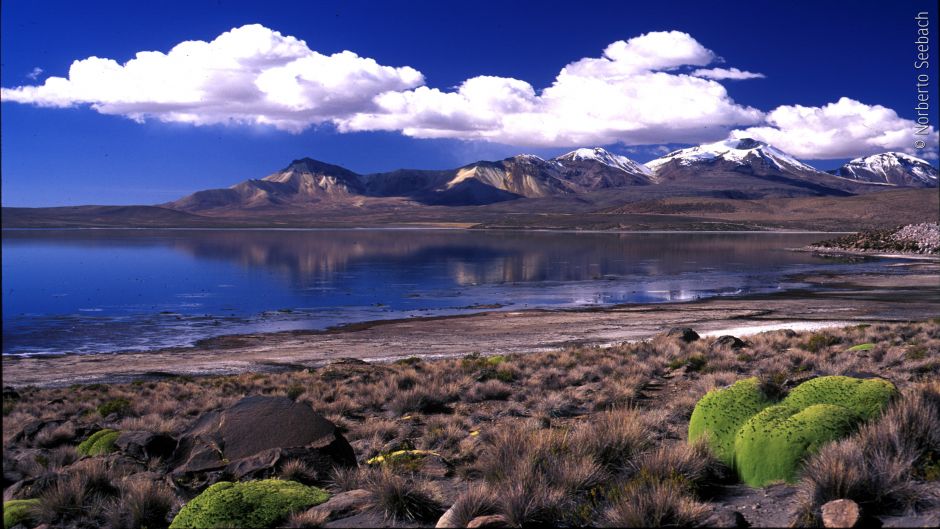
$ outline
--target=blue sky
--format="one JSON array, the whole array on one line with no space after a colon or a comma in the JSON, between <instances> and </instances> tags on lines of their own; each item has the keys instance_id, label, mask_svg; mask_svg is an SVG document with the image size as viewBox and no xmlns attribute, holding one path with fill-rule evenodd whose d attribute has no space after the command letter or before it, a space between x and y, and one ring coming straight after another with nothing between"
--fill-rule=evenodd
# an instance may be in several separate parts
<instances>
[{"instance_id":1,"label":"blue sky","mask_svg":"<svg viewBox=\"0 0 940 529\"><path fill-rule=\"evenodd\" d=\"M748 131L827 170L851 157L880 150L904 150L927 156L937 148L933 135L927 152L910 151L914 136L897 137L915 117L915 61L916 12L928 11L931 22L931 95L937 91L937 11L931 1L731 2L416 2L53 2L10 0L2 3L2 88L20 91L4 93L2 107L2 201L4 206L161 203L198 189L224 186L270 173L305 155L363 172L410 168L450 168L481 159L497 159L524 151L550 157L577 146L603 144L614 151L645 162L667 147L720 140L733 130ZM234 103L257 78L212 78L205 103L174 114L164 99L187 96L187 73L171 70L147 71L145 79L168 79L147 85L153 94L127 89L122 93L90 64L86 78L71 77L67 91L35 90L51 77L69 78L72 62L99 56L123 65L141 51L168 52L181 41L212 41L224 33L249 24L260 25L236 34L232 39L270 39L302 59L269 84L277 109L248 98L232 118ZM763 76L749 79L714 79L732 69ZM346 50L358 54L358 60L315 62ZM285 72L299 75L295 92L285 91ZM931 101L930 122L936 128L940 101ZM692 97L687 108L661 94ZM362 72L370 72L372 86L364 87ZM813 133L829 139L806 143ZM665 84L649 91L647 80ZM562 67L574 75L562 80Z\"/></svg>"}]
</instances>

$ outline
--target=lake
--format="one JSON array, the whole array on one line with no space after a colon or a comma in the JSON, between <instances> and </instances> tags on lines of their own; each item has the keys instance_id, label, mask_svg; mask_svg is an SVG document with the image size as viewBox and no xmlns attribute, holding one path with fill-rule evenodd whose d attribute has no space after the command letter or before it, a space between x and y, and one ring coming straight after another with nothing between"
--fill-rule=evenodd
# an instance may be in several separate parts
<instances>
[{"instance_id":1,"label":"lake","mask_svg":"<svg viewBox=\"0 0 940 529\"><path fill-rule=\"evenodd\" d=\"M769 292L805 286L787 278L805 272L882 269L890 262L881 260L849 265L789 250L829 236L819 233L585 233L577 232L354 229L339 230L4 230L2 243L3 311L3 354L94 353L190 345L199 339L226 334L324 328L340 324L370 320L542 307L551 308L682 301L713 296Z\"/></svg>"}]
</instances>

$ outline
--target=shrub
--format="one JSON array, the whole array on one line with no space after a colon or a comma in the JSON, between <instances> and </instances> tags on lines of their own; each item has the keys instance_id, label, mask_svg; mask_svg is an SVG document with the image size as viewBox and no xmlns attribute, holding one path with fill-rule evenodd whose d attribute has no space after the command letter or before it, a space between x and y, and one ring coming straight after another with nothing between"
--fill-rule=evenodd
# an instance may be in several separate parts
<instances>
[{"instance_id":1,"label":"shrub","mask_svg":"<svg viewBox=\"0 0 940 529\"><path fill-rule=\"evenodd\" d=\"M367 479L365 488L372 494L371 506L373 510L381 513L388 519L398 519L412 521L424 521L436 519L443 513L438 491L427 481L412 477L407 478L398 476L383 468L379 471L375 472Z\"/></svg>"},{"instance_id":2,"label":"shrub","mask_svg":"<svg viewBox=\"0 0 940 529\"><path fill-rule=\"evenodd\" d=\"M3 523L4 529L8 529L15 525L29 521L34 519L34 510L39 503L39 499L23 499L19 500L11 500L3 503Z\"/></svg>"},{"instance_id":3,"label":"shrub","mask_svg":"<svg viewBox=\"0 0 940 529\"><path fill-rule=\"evenodd\" d=\"M682 487L672 482L634 480L626 485L605 513L606 525L610 527L691 527L701 525L709 511L707 507L691 498L683 492Z\"/></svg>"},{"instance_id":4,"label":"shrub","mask_svg":"<svg viewBox=\"0 0 940 529\"><path fill-rule=\"evenodd\" d=\"M506 518L511 527L543 526L550 526L559 525L558 520L565 511L566 496L563 491L556 489L544 481L529 479L503 481L495 489L499 510Z\"/></svg>"},{"instance_id":5,"label":"shrub","mask_svg":"<svg viewBox=\"0 0 940 529\"><path fill-rule=\"evenodd\" d=\"M330 473L329 484L329 488L334 491L346 491L355 490L361 488L364 482L363 469L356 467L334 467Z\"/></svg>"},{"instance_id":6,"label":"shrub","mask_svg":"<svg viewBox=\"0 0 940 529\"><path fill-rule=\"evenodd\" d=\"M705 436L712 451L718 459L732 467L734 463L734 443L737 432L748 419L772 403L760 388L760 381L755 377L736 382L728 388L709 391L696 405L689 422L688 441L692 444Z\"/></svg>"},{"instance_id":7,"label":"shrub","mask_svg":"<svg viewBox=\"0 0 940 529\"><path fill-rule=\"evenodd\" d=\"M286 520L290 514L324 502L328 499L329 495L326 491L315 487L309 487L296 482L273 479L235 483L229 482L219 482L211 486L184 506L171 523L170 528L209 528L222 527L265 528L274 526Z\"/></svg>"},{"instance_id":8,"label":"shrub","mask_svg":"<svg viewBox=\"0 0 940 529\"><path fill-rule=\"evenodd\" d=\"M713 456L704 440L689 445L680 443L661 446L637 456L631 465L634 475L646 480L671 481L680 484L691 494L706 490L722 481L727 476L727 468Z\"/></svg>"},{"instance_id":9,"label":"shrub","mask_svg":"<svg viewBox=\"0 0 940 529\"><path fill-rule=\"evenodd\" d=\"M121 416L128 414L131 409L131 403L128 399L120 397L122 398L117 398L111 399L101 404L96 408L98 412L102 417L106 417L112 414L117 414Z\"/></svg>"},{"instance_id":10,"label":"shrub","mask_svg":"<svg viewBox=\"0 0 940 529\"><path fill-rule=\"evenodd\" d=\"M637 411L631 409L610 411L595 415L590 422L581 423L572 435L570 445L593 457L596 463L603 468L607 469L625 466L631 457L647 448L651 443L649 430Z\"/></svg>"},{"instance_id":11,"label":"shrub","mask_svg":"<svg viewBox=\"0 0 940 529\"><path fill-rule=\"evenodd\" d=\"M295 400L307 390L302 385L298 384L292 384L287 388L286 393L287 397L291 399L291 400Z\"/></svg>"},{"instance_id":12,"label":"shrub","mask_svg":"<svg viewBox=\"0 0 940 529\"><path fill-rule=\"evenodd\" d=\"M111 429L103 429L96 432L77 446L76 452L81 456L87 456L102 455L115 451L114 444L121 432Z\"/></svg>"},{"instance_id":13,"label":"shrub","mask_svg":"<svg viewBox=\"0 0 940 529\"><path fill-rule=\"evenodd\" d=\"M165 526L167 515L173 507L176 501L175 497L170 489L162 483L143 480L132 480L121 485L121 496L110 515L110 526L117 528L152 528Z\"/></svg>"},{"instance_id":14,"label":"shrub","mask_svg":"<svg viewBox=\"0 0 940 529\"><path fill-rule=\"evenodd\" d=\"M306 529L323 527L329 520L330 512L321 510L310 510L293 514L288 519L286 527L289 528Z\"/></svg>"},{"instance_id":15,"label":"shrub","mask_svg":"<svg viewBox=\"0 0 940 529\"><path fill-rule=\"evenodd\" d=\"M497 510L497 499L493 493L485 486L471 484L469 488L457 498L452 507L453 522L455 527L466 527L469 522L477 517L487 515L496 514Z\"/></svg>"},{"instance_id":16,"label":"shrub","mask_svg":"<svg viewBox=\"0 0 940 529\"><path fill-rule=\"evenodd\" d=\"M73 519L87 513L88 510L85 505L87 497L87 482L83 476L73 475L63 479L57 480L53 485L42 492L39 503L36 508L39 521L50 524L54 523L61 518L68 520Z\"/></svg>"},{"instance_id":17,"label":"shrub","mask_svg":"<svg viewBox=\"0 0 940 529\"><path fill-rule=\"evenodd\" d=\"M289 481L294 481L309 485L315 483L318 478L317 471L302 460L295 459L291 459L282 466L279 472L279 476L282 480Z\"/></svg>"},{"instance_id":18,"label":"shrub","mask_svg":"<svg viewBox=\"0 0 940 529\"><path fill-rule=\"evenodd\" d=\"M841 342L841 338L825 333L813 333L810 337L805 346L808 351L816 353L825 348L837 344Z\"/></svg>"}]
</instances>

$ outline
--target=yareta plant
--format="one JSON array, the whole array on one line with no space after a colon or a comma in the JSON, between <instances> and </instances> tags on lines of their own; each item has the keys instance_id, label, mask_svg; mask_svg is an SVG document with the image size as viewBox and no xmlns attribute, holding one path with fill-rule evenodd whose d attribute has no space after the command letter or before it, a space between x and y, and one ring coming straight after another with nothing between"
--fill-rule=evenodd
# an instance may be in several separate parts
<instances>
[{"instance_id":1,"label":"yareta plant","mask_svg":"<svg viewBox=\"0 0 940 529\"><path fill-rule=\"evenodd\" d=\"M304 485L293 481L268 479L235 483L229 482L220 482L211 486L185 505L171 523L170 528L208 529L222 527L236 527L249 529L274 527L284 522L291 513L299 512L324 502L329 498L329 494L321 489Z\"/></svg>"},{"instance_id":2,"label":"yareta plant","mask_svg":"<svg viewBox=\"0 0 940 529\"><path fill-rule=\"evenodd\" d=\"M737 381L726 389L712 390L699 400L694 409L690 420L688 437L690 444L707 434L709 446L717 458L729 466L733 466L735 435L749 418L774 403L761 392L759 380L755 377Z\"/></svg>"},{"instance_id":3,"label":"yareta plant","mask_svg":"<svg viewBox=\"0 0 940 529\"><path fill-rule=\"evenodd\" d=\"M762 392L757 378L741 380L727 388L709 392L696 404L689 426L689 442L693 443L703 437L718 458L733 468L744 482L756 487L777 481L793 481L797 478L800 462L825 443L848 435L861 422L877 417L888 402L898 394L895 386L884 379L862 379L840 376L826 376L808 381L793 389L783 400L776 404Z\"/></svg>"}]
</instances>

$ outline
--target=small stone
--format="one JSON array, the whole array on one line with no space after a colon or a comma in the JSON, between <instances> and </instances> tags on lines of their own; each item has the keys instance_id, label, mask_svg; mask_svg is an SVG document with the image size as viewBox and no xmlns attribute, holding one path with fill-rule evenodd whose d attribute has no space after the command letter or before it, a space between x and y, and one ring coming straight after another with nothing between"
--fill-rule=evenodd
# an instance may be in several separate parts
<instances>
[{"instance_id":1,"label":"small stone","mask_svg":"<svg viewBox=\"0 0 940 529\"><path fill-rule=\"evenodd\" d=\"M850 528L855 527L859 520L860 516L860 512L858 504L851 500L845 499L839 499L824 504L821 509L824 527L831 528Z\"/></svg>"},{"instance_id":2,"label":"small stone","mask_svg":"<svg viewBox=\"0 0 940 529\"><path fill-rule=\"evenodd\" d=\"M751 526L741 513L733 510L726 509L715 512L707 518L704 524L705 527L728 528L746 528Z\"/></svg>"},{"instance_id":3,"label":"small stone","mask_svg":"<svg viewBox=\"0 0 940 529\"><path fill-rule=\"evenodd\" d=\"M498 514L494 515L489 515L476 517L467 524L467 529L503 528L510 527L510 526L505 516Z\"/></svg>"},{"instance_id":4,"label":"small stone","mask_svg":"<svg viewBox=\"0 0 940 529\"><path fill-rule=\"evenodd\" d=\"M363 510L368 506L368 502L372 496L371 492L361 489L357 489L338 493L333 496L325 503L313 507L308 511L321 512L325 512L330 521L356 514Z\"/></svg>"},{"instance_id":5,"label":"small stone","mask_svg":"<svg viewBox=\"0 0 940 529\"><path fill-rule=\"evenodd\" d=\"M455 506L456 505L452 506L446 511L444 513L435 525L435 529L455 528L459 527L455 519Z\"/></svg>"}]
</instances>

